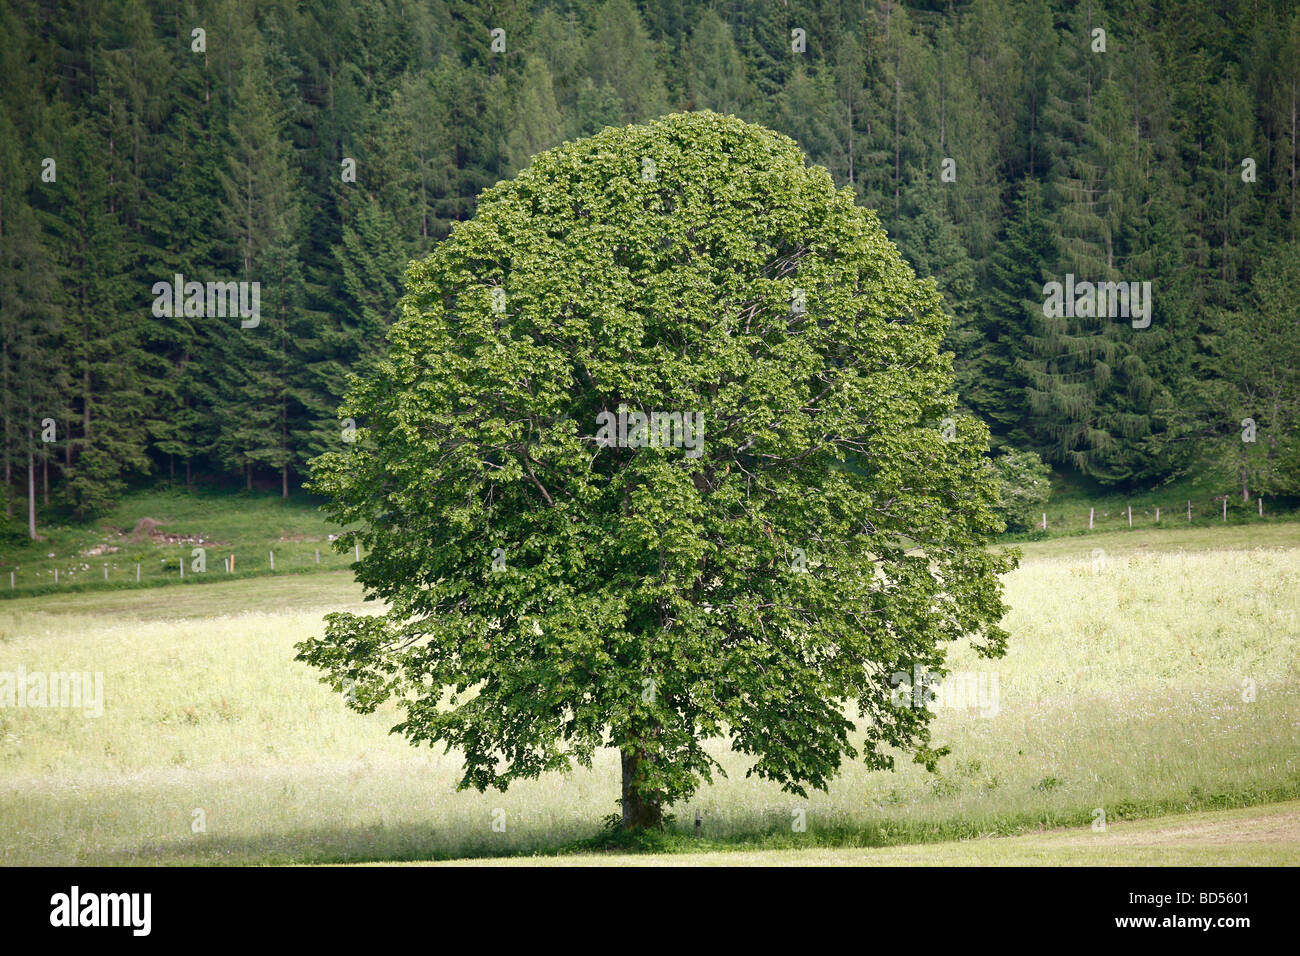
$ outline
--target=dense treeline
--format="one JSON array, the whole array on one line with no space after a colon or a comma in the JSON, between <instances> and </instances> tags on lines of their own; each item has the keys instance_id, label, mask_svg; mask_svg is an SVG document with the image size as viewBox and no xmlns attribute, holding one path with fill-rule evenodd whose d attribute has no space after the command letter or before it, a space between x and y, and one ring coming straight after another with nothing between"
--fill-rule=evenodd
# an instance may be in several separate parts
<instances>
[{"instance_id":1,"label":"dense treeline","mask_svg":"<svg viewBox=\"0 0 1300 956\"><path fill-rule=\"evenodd\" d=\"M921 275L935 276L953 317L950 338L964 410L989 421L999 448L1029 449L1105 484L1132 487L1196 471L1243 495L1300 491L1300 247L1296 243L1300 92L1300 13L1287 0L983 0L903 4L882 0L471 2L464 0L189 0L6 0L0 11L0 393L6 510L17 517L28 498L84 516L103 510L138 475L190 482L202 473L296 488L311 458L341 440L334 412L349 372L381 352L406 265L473 213L476 194L564 139L682 109L728 111L787 133L871 208ZM260 323L245 329L237 316L156 315L154 284L183 281L260 283ZM1044 284L1072 282L1152 283L1148 319L1045 313Z\"/></svg>"}]
</instances>

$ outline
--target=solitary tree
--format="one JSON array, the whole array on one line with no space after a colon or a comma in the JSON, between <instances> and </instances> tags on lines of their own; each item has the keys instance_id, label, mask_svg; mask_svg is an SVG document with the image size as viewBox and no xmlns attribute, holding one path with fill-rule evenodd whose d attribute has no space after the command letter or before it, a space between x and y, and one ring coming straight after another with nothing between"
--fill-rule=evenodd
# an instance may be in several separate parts
<instances>
[{"instance_id":1,"label":"solitary tree","mask_svg":"<svg viewBox=\"0 0 1300 956\"><path fill-rule=\"evenodd\" d=\"M354 381L340 414L360 422L355 441L316 460L311 487L330 498L329 512L368 550L355 569L368 594L388 602L382 615L329 614L324 637L299 644L300 655L363 713L392 698L404 717L394 729L413 742L443 743L464 753L463 787L489 788L590 761L606 745L622 753L622 826L659 827L664 807L687 797L720 766L704 745L718 737L752 759L750 772L803 796L806 786L825 788L846 756L891 769L896 749L933 768L943 750L930 747L928 709L894 705L917 673L943 674L946 643L967 635L989 657L1005 652L999 575L1015 562L984 547L999 524L983 425L954 416L950 357L939 352L945 321L933 281L916 279L877 223L784 135L704 111L606 131L539 155L517 178L486 190L473 220L459 224L425 261L413 263L387 355L375 372Z\"/></svg>"}]
</instances>

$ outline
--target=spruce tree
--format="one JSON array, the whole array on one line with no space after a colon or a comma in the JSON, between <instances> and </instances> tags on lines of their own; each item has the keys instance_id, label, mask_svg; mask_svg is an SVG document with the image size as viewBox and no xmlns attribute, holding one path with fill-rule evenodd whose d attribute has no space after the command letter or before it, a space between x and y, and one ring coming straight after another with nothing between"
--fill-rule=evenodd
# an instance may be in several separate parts
<instances>
[{"instance_id":1,"label":"spruce tree","mask_svg":"<svg viewBox=\"0 0 1300 956\"><path fill-rule=\"evenodd\" d=\"M230 115L230 151L222 182L224 189L223 217L230 226L228 237L232 253L238 257L238 279L260 285L260 314L254 318L213 319L222 358L214 399L219 430L214 448L225 465L243 474L250 488L256 469L277 471L282 494L288 494L290 464L295 460L292 436L300 417L290 386L297 348L294 334L303 304L303 287L296 240L299 211L297 188L283 127L283 107L278 103L266 67L265 52L258 41L250 51Z\"/></svg>"}]
</instances>

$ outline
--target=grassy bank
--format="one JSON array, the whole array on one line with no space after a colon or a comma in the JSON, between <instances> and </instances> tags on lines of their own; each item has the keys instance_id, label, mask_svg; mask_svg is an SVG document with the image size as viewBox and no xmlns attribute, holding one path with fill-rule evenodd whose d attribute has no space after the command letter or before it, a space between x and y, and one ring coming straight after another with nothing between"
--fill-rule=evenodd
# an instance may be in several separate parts
<instances>
[{"instance_id":1,"label":"grassy bank","mask_svg":"<svg viewBox=\"0 0 1300 956\"><path fill-rule=\"evenodd\" d=\"M0 598L155 586L182 582L191 585L277 574L347 569L354 559L354 552L338 553L331 542L340 530L320 512L318 500L301 493L286 499L264 493L227 492L194 488L162 488L129 494L110 513L90 523L69 522L40 525L38 541L20 540L0 545ZM234 557L233 569L225 562Z\"/></svg>"}]
</instances>

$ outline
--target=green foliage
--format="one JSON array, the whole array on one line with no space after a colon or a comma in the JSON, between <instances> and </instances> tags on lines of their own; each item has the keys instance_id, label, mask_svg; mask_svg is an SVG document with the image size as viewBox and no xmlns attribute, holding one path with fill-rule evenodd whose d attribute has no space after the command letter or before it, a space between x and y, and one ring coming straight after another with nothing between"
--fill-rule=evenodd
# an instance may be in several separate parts
<instances>
[{"instance_id":1,"label":"green foliage","mask_svg":"<svg viewBox=\"0 0 1300 956\"><path fill-rule=\"evenodd\" d=\"M993 459L993 467L997 475L999 491L996 511L1004 522L1008 531L1026 531L1034 527L1045 508L1051 488L1049 467L1033 452L1009 450Z\"/></svg>"},{"instance_id":2,"label":"green foliage","mask_svg":"<svg viewBox=\"0 0 1300 956\"><path fill-rule=\"evenodd\" d=\"M1300 286L1300 242L1280 243L1268 253L1253 279L1250 293L1239 310L1220 310L1212 324L1213 334L1207 337L1207 354L1204 364L1219 370L1217 375L1207 375L1197 392L1199 403L1193 415L1206 439L1202 444L1208 468L1226 477L1246 502L1252 493L1300 495L1300 465L1295 452L1300 443L1300 301L1295 293Z\"/></svg>"},{"instance_id":3,"label":"green foliage","mask_svg":"<svg viewBox=\"0 0 1300 956\"><path fill-rule=\"evenodd\" d=\"M989 656L1004 652L999 575L1015 561L987 550L998 488L983 462L988 430L968 418L948 442L937 425L953 408L951 363L938 351L947 324L934 283L915 278L875 219L782 135L706 111L610 130L542 154L516 178L484 193L476 214L411 270L388 356L353 386L340 412L362 423L356 447L318 458L310 485L338 521L361 526L339 545L364 544L357 579L390 607L383 616L331 615L325 637L300 644L301 655L338 688L355 683L355 707L365 713L391 698L406 715L396 728L414 742L444 742L464 752L463 786L482 789L591 761L596 749L612 743L624 753L624 787L655 808L685 799L719 767L702 743L718 736L755 760L750 772L798 793L827 786L845 757L891 768L896 747L933 766L925 711L890 706L890 673L943 667L946 643L968 635ZM700 415L702 444L605 447L598 417L625 410ZM857 729L844 710L851 701L862 719Z\"/></svg>"},{"instance_id":4,"label":"green foliage","mask_svg":"<svg viewBox=\"0 0 1300 956\"><path fill-rule=\"evenodd\" d=\"M23 546L29 542L28 530L22 523L6 516L0 516L0 545L8 551Z\"/></svg>"},{"instance_id":5,"label":"green foliage","mask_svg":"<svg viewBox=\"0 0 1300 956\"><path fill-rule=\"evenodd\" d=\"M691 34L686 55L691 74L691 91L695 108L710 109L723 114L743 113L752 101L753 93L745 73L745 66L736 49L730 27L713 9L704 12Z\"/></svg>"},{"instance_id":6,"label":"green foliage","mask_svg":"<svg viewBox=\"0 0 1300 956\"><path fill-rule=\"evenodd\" d=\"M383 346L404 268L473 216L481 192L562 141L680 110L710 108L782 131L875 213L906 261L943 293L959 405L989 424L997 447L1026 448L1119 491L1137 491L1185 475L1201 475L1219 491L1256 490L1294 488L1295 433L1284 423L1243 460L1230 439L1228 406L1250 405L1232 359L1245 345L1226 341L1274 247L1297 238L1295 91L1300 80L1300 17L1285 0L1120 4L1104 0L971 0L967 3L759 4L609 0L404 3L396 1L193 0L169 10L147 0L6 5L0 14L0 462L14 508L25 497L28 462L51 483L51 506L90 519L144 476L215 475L234 484L273 480L291 493L313 456L338 444L332 415L350 374ZM1082 279L1152 280L1156 306L1151 327L1137 332L1112 322L1041 322L1041 284L1070 272ZM265 323L255 336L211 318L150 315L147 290L178 273L199 280L249 279L263 283ZM58 421L58 441L44 444L29 429L48 416ZM208 50L192 51L188 31L202 22ZM1093 27L1106 29L1106 53L1091 50ZM41 178L44 158L57 159L58 181ZM791 29L805 31L806 51L791 49ZM505 31L505 52L490 49L494 29ZM356 181L340 178L343 161L355 161Z\"/></svg>"}]
</instances>

